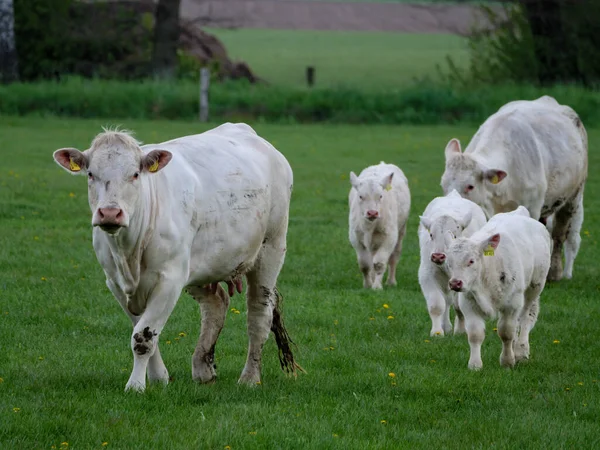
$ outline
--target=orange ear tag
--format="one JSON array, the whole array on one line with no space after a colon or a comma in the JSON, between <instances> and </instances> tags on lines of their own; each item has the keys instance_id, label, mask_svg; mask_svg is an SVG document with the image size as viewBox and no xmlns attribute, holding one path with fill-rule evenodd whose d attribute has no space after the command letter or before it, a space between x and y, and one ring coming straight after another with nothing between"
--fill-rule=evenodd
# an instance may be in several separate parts
<instances>
[{"instance_id":1,"label":"orange ear tag","mask_svg":"<svg viewBox=\"0 0 600 450\"><path fill-rule=\"evenodd\" d=\"M158 169L159 167L159 163L157 159L152 165L148 168L149 172L156 172Z\"/></svg>"},{"instance_id":2,"label":"orange ear tag","mask_svg":"<svg viewBox=\"0 0 600 450\"><path fill-rule=\"evenodd\" d=\"M72 158L71 157L69 162L70 166L70 170L74 172L77 172L81 170L81 168L78 164L74 162Z\"/></svg>"}]
</instances>

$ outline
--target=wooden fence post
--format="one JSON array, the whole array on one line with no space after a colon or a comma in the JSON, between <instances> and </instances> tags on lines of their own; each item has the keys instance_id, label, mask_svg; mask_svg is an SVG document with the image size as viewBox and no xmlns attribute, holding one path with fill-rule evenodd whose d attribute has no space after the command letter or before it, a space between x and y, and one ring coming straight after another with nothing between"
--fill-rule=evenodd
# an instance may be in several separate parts
<instances>
[{"instance_id":1,"label":"wooden fence post","mask_svg":"<svg viewBox=\"0 0 600 450\"><path fill-rule=\"evenodd\" d=\"M201 122L207 122L209 117L209 95L210 73L210 69L204 67L200 69L200 91L199 106L200 108L199 113L199 117Z\"/></svg>"}]
</instances>

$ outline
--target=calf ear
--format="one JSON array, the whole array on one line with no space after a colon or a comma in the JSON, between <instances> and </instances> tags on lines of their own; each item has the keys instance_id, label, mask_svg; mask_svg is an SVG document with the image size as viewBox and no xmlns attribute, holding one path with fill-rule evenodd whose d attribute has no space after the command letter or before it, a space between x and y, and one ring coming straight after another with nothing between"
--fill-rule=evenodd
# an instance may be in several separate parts
<instances>
[{"instance_id":1,"label":"calf ear","mask_svg":"<svg viewBox=\"0 0 600 450\"><path fill-rule=\"evenodd\" d=\"M392 181L394 173L392 171L390 174L383 177L381 181L381 185L383 188L384 189L388 191L392 189Z\"/></svg>"},{"instance_id":2,"label":"calf ear","mask_svg":"<svg viewBox=\"0 0 600 450\"><path fill-rule=\"evenodd\" d=\"M450 159L453 156L462 154L461 153L461 147L459 139L453 138L448 143L445 149L445 156L446 160Z\"/></svg>"},{"instance_id":3,"label":"calf ear","mask_svg":"<svg viewBox=\"0 0 600 450\"><path fill-rule=\"evenodd\" d=\"M172 157L172 153L168 151L164 150L152 150L142 158L141 169L145 171L153 173L157 172L166 166L170 161Z\"/></svg>"},{"instance_id":4,"label":"calf ear","mask_svg":"<svg viewBox=\"0 0 600 450\"><path fill-rule=\"evenodd\" d=\"M85 173L88 166L88 158L84 153L74 148L64 148L55 151L53 154L54 159L59 165L72 174L80 174Z\"/></svg>"},{"instance_id":5,"label":"calf ear","mask_svg":"<svg viewBox=\"0 0 600 450\"><path fill-rule=\"evenodd\" d=\"M470 211L468 211L466 215L457 223L464 229L468 227L472 219L472 212Z\"/></svg>"},{"instance_id":6,"label":"calf ear","mask_svg":"<svg viewBox=\"0 0 600 450\"><path fill-rule=\"evenodd\" d=\"M425 216L419 216L421 225L429 232L429 231L431 228L431 220Z\"/></svg>"},{"instance_id":7,"label":"calf ear","mask_svg":"<svg viewBox=\"0 0 600 450\"><path fill-rule=\"evenodd\" d=\"M352 170L349 175L351 184L355 189L358 189L359 182L358 178L354 172Z\"/></svg>"},{"instance_id":8,"label":"calf ear","mask_svg":"<svg viewBox=\"0 0 600 450\"><path fill-rule=\"evenodd\" d=\"M495 250L498 246L500 242L500 235L501 234L497 233L485 239L481 242L481 251L485 253L490 251L492 256L493 254L493 250Z\"/></svg>"},{"instance_id":9,"label":"calf ear","mask_svg":"<svg viewBox=\"0 0 600 450\"><path fill-rule=\"evenodd\" d=\"M493 184L497 184L503 180L507 175L507 173L501 170L492 169L484 171L484 176L489 182Z\"/></svg>"}]
</instances>

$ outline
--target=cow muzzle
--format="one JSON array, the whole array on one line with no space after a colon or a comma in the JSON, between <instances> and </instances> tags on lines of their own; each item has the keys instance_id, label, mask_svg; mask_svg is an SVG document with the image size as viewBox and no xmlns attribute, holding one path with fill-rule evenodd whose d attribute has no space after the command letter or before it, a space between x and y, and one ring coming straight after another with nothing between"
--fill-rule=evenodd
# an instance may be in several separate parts
<instances>
[{"instance_id":1,"label":"cow muzzle","mask_svg":"<svg viewBox=\"0 0 600 450\"><path fill-rule=\"evenodd\" d=\"M122 228L127 226L125 219L125 214L122 209L113 207L107 208L98 208L94 216L92 224L94 226L99 226L104 231L110 234L115 234Z\"/></svg>"},{"instance_id":2,"label":"cow muzzle","mask_svg":"<svg viewBox=\"0 0 600 450\"><path fill-rule=\"evenodd\" d=\"M376 220L379 216L379 212L376 210L368 210L367 212L366 210L365 218L370 221L372 221Z\"/></svg>"},{"instance_id":3,"label":"cow muzzle","mask_svg":"<svg viewBox=\"0 0 600 450\"><path fill-rule=\"evenodd\" d=\"M462 280L457 280L453 278L449 280L449 285L450 289L457 292L461 292L463 289L463 284Z\"/></svg>"},{"instance_id":4,"label":"cow muzzle","mask_svg":"<svg viewBox=\"0 0 600 450\"><path fill-rule=\"evenodd\" d=\"M446 256L444 253L432 253L431 256L431 261L436 264L438 265L442 265L445 262Z\"/></svg>"}]
</instances>

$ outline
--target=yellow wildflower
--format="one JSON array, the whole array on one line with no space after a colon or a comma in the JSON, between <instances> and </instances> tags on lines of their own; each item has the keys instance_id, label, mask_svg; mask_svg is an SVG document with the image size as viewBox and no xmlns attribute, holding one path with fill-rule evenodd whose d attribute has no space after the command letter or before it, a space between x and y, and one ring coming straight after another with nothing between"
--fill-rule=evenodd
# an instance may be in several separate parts
<instances>
[{"instance_id":1,"label":"yellow wildflower","mask_svg":"<svg viewBox=\"0 0 600 450\"><path fill-rule=\"evenodd\" d=\"M74 198L75 196L76 195L72 192L70 192L69 195L69 197Z\"/></svg>"},{"instance_id":2,"label":"yellow wildflower","mask_svg":"<svg viewBox=\"0 0 600 450\"><path fill-rule=\"evenodd\" d=\"M390 315L386 317L388 318L386 319L390 320L395 318L391 315Z\"/></svg>"},{"instance_id":3,"label":"yellow wildflower","mask_svg":"<svg viewBox=\"0 0 600 450\"><path fill-rule=\"evenodd\" d=\"M381 420L380 422L381 424L386 425L387 423L387 421L385 420Z\"/></svg>"},{"instance_id":4,"label":"yellow wildflower","mask_svg":"<svg viewBox=\"0 0 600 450\"><path fill-rule=\"evenodd\" d=\"M169 341L168 339L166 342L167 345L170 345L171 343L170 339Z\"/></svg>"},{"instance_id":5,"label":"yellow wildflower","mask_svg":"<svg viewBox=\"0 0 600 450\"><path fill-rule=\"evenodd\" d=\"M585 384L583 382L579 382L577 383L579 386L583 386Z\"/></svg>"},{"instance_id":6,"label":"yellow wildflower","mask_svg":"<svg viewBox=\"0 0 600 450\"><path fill-rule=\"evenodd\" d=\"M375 318L374 317L370 317L369 320L375 320Z\"/></svg>"},{"instance_id":7,"label":"yellow wildflower","mask_svg":"<svg viewBox=\"0 0 600 450\"><path fill-rule=\"evenodd\" d=\"M251 431L250 430L249 435L255 435L258 433L255 431Z\"/></svg>"},{"instance_id":8,"label":"yellow wildflower","mask_svg":"<svg viewBox=\"0 0 600 450\"><path fill-rule=\"evenodd\" d=\"M396 374L392 372L388 373L388 376L391 378L395 378L396 376Z\"/></svg>"},{"instance_id":9,"label":"yellow wildflower","mask_svg":"<svg viewBox=\"0 0 600 450\"><path fill-rule=\"evenodd\" d=\"M184 332L180 332L179 335L181 337L185 337L186 335L186 333Z\"/></svg>"},{"instance_id":10,"label":"yellow wildflower","mask_svg":"<svg viewBox=\"0 0 600 450\"><path fill-rule=\"evenodd\" d=\"M3 383L4 382L3 378L0 377L0 383Z\"/></svg>"},{"instance_id":11,"label":"yellow wildflower","mask_svg":"<svg viewBox=\"0 0 600 450\"><path fill-rule=\"evenodd\" d=\"M431 341L427 339L424 340L425 343L429 343Z\"/></svg>"},{"instance_id":12,"label":"yellow wildflower","mask_svg":"<svg viewBox=\"0 0 600 450\"><path fill-rule=\"evenodd\" d=\"M41 277L42 282L43 281L47 281L47 278L45 277Z\"/></svg>"},{"instance_id":13,"label":"yellow wildflower","mask_svg":"<svg viewBox=\"0 0 600 450\"><path fill-rule=\"evenodd\" d=\"M560 342L560 340L554 340L553 343L555 344L559 344Z\"/></svg>"},{"instance_id":14,"label":"yellow wildflower","mask_svg":"<svg viewBox=\"0 0 600 450\"><path fill-rule=\"evenodd\" d=\"M17 413L20 412L21 408L17 407L14 407L13 410L13 412Z\"/></svg>"},{"instance_id":15,"label":"yellow wildflower","mask_svg":"<svg viewBox=\"0 0 600 450\"><path fill-rule=\"evenodd\" d=\"M389 305L388 304L384 304L382 305L384 309L388 309L389 307Z\"/></svg>"},{"instance_id":16,"label":"yellow wildflower","mask_svg":"<svg viewBox=\"0 0 600 450\"><path fill-rule=\"evenodd\" d=\"M105 447L106 446L108 445L108 442L102 442L102 444L101 445Z\"/></svg>"}]
</instances>

